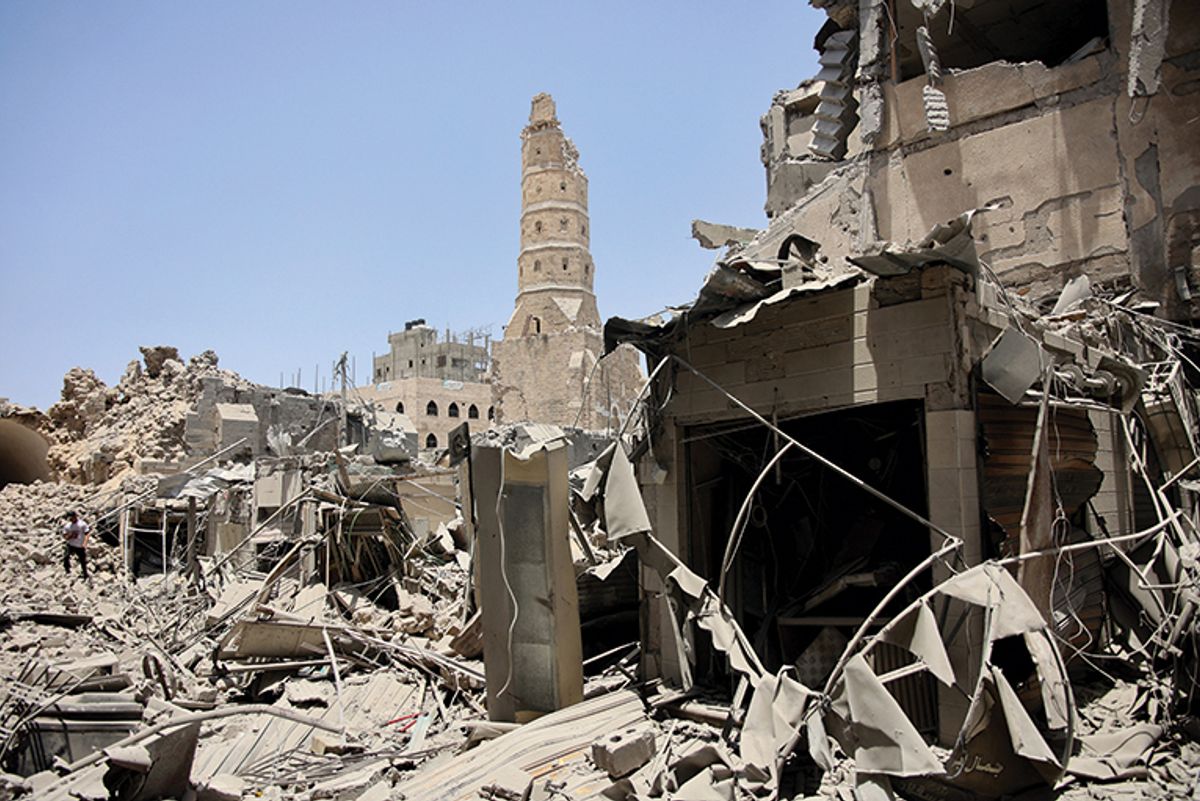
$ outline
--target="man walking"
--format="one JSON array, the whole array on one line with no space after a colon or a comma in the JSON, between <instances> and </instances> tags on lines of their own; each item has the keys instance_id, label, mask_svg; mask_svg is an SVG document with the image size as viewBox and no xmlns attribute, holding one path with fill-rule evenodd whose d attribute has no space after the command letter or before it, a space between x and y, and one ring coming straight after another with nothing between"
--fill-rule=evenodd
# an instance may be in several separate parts
<instances>
[{"instance_id":1,"label":"man walking","mask_svg":"<svg viewBox=\"0 0 1200 801\"><path fill-rule=\"evenodd\" d=\"M63 536L65 543L65 549L63 559L64 570L69 576L70 572L70 560L73 555L77 558L80 564L83 577L88 581L86 546L91 527L82 520L77 512L71 510L66 517L66 522L63 527Z\"/></svg>"}]
</instances>

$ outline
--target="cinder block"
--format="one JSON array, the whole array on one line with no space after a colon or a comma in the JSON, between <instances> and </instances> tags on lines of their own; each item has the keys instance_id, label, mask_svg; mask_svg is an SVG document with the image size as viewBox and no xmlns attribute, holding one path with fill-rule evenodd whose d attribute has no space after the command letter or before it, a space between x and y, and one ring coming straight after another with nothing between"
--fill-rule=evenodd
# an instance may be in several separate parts
<instances>
[{"instance_id":1,"label":"cinder block","mask_svg":"<svg viewBox=\"0 0 1200 801\"><path fill-rule=\"evenodd\" d=\"M596 766L606 771L611 778L617 778L627 775L648 762L656 754L656 741L653 730L646 728L631 727L603 737L592 743L592 757Z\"/></svg>"}]
</instances>

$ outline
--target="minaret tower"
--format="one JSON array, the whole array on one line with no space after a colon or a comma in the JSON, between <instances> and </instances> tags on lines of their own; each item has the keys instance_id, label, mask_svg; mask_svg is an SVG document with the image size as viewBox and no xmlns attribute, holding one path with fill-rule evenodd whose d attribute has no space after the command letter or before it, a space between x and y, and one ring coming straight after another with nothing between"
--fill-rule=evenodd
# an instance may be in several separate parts
<instances>
[{"instance_id":1,"label":"minaret tower","mask_svg":"<svg viewBox=\"0 0 1200 801\"><path fill-rule=\"evenodd\" d=\"M602 327L593 288L595 270L589 248L588 181L578 163L578 151L562 131L553 99L547 93L533 97L529 122L522 132L522 205L518 262L518 290L514 310L501 341L494 342L492 386L498 422L530 421L598 430L614 428L643 382L636 353L624 347L603 360Z\"/></svg>"},{"instance_id":2,"label":"minaret tower","mask_svg":"<svg viewBox=\"0 0 1200 801\"><path fill-rule=\"evenodd\" d=\"M529 123L522 132L522 207L518 264L518 297L512 322L520 327L516 334L525 335L554 331L575 326L600 326L593 288L594 270L589 249L588 180L578 163L578 151L562 131L552 96L543 93L534 97Z\"/></svg>"}]
</instances>

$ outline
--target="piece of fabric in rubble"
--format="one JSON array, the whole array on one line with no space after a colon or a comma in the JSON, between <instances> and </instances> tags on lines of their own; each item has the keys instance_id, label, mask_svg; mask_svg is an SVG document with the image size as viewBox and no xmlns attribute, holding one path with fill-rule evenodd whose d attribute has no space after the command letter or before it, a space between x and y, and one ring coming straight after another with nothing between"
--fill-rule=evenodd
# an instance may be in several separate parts
<instances>
[{"instance_id":1,"label":"piece of fabric in rubble","mask_svg":"<svg viewBox=\"0 0 1200 801\"><path fill-rule=\"evenodd\" d=\"M714 647L727 655L732 668L756 684L766 672L728 608L723 605L704 579L693 572L650 533L650 523L632 467L622 447L617 443L602 477L595 480L604 487L602 503L609 536L612 541L634 546L642 563L656 572L667 585L676 587L683 594L689 620L710 633Z\"/></svg>"},{"instance_id":2,"label":"piece of fabric in rubble","mask_svg":"<svg viewBox=\"0 0 1200 801\"><path fill-rule=\"evenodd\" d=\"M1067 765L1067 772L1077 776L1105 781L1140 777L1145 775L1149 758L1154 746L1163 735L1163 726L1147 723L1133 726L1116 731L1090 735L1079 738L1079 753L1071 758Z\"/></svg>"},{"instance_id":3,"label":"piece of fabric in rubble","mask_svg":"<svg viewBox=\"0 0 1200 801\"><path fill-rule=\"evenodd\" d=\"M1005 675L999 668L993 665L990 669L990 677L996 689L1014 750L1017 754L1035 762L1046 763L1055 767L1061 767L1059 761L1052 752Z\"/></svg>"}]
</instances>

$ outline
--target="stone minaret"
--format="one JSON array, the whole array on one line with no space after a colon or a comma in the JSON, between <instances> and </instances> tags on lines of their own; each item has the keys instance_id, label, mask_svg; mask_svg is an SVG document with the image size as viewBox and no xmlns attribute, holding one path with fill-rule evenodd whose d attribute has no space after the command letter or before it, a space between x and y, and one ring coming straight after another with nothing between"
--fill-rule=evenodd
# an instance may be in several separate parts
<instances>
[{"instance_id":1,"label":"stone minaret","mask_svg":"<svg viewBox=\"0 0 1200 801\"><path fill-rule=\"evenodd\" d=\"M560 128L553 99L547 93L534 96L529 123L522 132L522 205L516 305L501 341L493 347L493 390L500 422L531 421L598 429L607 428L614 412L627 413L627 403L640 386L641 376L635 353L616 352L593 370L603 351L601 322L593 289L594 269L589 248L588 181L578 163L578 152Z\"/></svg>"},{"instance_id":2,"label":"stone minaret","mask_svg":"<svg viewBox=\"0 0 1200 801\"><path fill-rule=\"evenodd\" d=\"M599 327L600 321L593 291L593 267L588 245L588 179L578 164L578 153L571 141L565 137L555 113L555 101L547 94L539 94L533 99L530 122L522 132L522 207L518 264L518 294L512 322L520 326L520 331L505 333L524 335L560 331L573 325Z\"/></svg>"}]
</instances>

